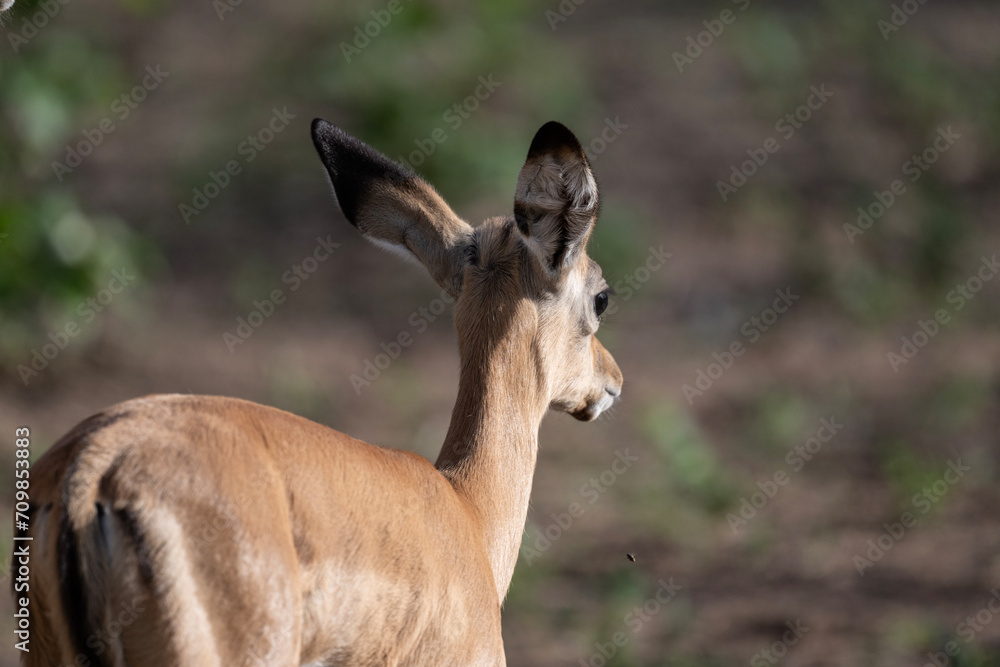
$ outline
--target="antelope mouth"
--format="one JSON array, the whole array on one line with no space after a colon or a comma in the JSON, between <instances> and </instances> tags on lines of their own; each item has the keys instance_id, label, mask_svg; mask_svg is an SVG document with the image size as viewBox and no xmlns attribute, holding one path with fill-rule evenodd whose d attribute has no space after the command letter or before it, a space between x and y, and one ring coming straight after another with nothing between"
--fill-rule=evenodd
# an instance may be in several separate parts
<instances>
[{"instance_id":1,"label":"antelope mouth","mask_svg":"<svg viewBox=\"0 0 1000 667\"><path fill-rule=\"evenodd\" d=\"M570 412L571 416L581 421L588 422L594 420L613 405L616 397L609 393L605 393L601 398L587 403L582 409Z\"/></svg>"}]
</instances>

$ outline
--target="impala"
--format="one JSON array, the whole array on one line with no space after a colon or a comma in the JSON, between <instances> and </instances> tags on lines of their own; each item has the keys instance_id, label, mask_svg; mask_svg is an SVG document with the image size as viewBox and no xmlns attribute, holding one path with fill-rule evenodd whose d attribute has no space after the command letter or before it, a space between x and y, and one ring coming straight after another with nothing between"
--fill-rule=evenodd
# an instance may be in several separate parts
<instances>
[{"instance_id":1,"label":"impala","mask_svg":"<svg viewBox=\"0 0 1000 667\"><path fill-rule=\"evenodd\" d=\"M244 665L504 665L500 610L513 574L528 509L540 421L551 407L588 422L612 405L621 392L622 373L595 335L610 292L598 266L585 252L598 210L598 190L582 148L570 130L551 121L535 135L516 185L513 216L490 218L475 229L460 219L426 182L330 123L316 119L311 134L344 215L369 241L420 262L453 298L461 361L458 397L436 465L412 453L373 446L286 412L233 398L180 395L151 396L120 403L80 423L31 468L32 648L25 665L239 666Z\"/></svg>"}]
</instances>

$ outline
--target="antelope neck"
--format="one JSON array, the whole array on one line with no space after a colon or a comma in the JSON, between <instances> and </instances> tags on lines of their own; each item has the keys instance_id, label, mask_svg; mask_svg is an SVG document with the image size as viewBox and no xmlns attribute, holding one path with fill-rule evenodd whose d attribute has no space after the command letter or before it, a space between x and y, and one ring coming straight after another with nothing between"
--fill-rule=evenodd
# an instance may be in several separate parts
<instances>
[{"instance_id":1,"label":"antelope neck","mask_svg":"<svg viewBox=\"0 0 1000 667\"><path fill-rule=\"evenodd\" d=\"M536 363L533 335L519 327L511 327L492 344L484 346L470 345L463 349L458 396L447 435L436 465L469 504L482 526L482 535L493 572L499 601L505 597L516 563L527 514L533 474L536 463L539 427L548 405Z\"/></svg>"}]
</instances>

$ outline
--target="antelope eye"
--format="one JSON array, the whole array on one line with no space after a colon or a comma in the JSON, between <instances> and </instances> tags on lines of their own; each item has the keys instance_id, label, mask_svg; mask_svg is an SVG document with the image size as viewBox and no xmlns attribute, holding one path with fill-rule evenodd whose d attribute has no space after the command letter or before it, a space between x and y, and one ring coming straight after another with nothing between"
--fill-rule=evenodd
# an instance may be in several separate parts
<instances>
[{"instance_id":1,"label":"antelope eye","mask_svg":"<svg viewBox=\"0 0 1000 667\"><path fill-rule=\"evenodd\" d=\"M602 291L595 296L594 306L597 317L600 318L607 308L609 300L607 291Z\"/></svg>"}]
</instances>

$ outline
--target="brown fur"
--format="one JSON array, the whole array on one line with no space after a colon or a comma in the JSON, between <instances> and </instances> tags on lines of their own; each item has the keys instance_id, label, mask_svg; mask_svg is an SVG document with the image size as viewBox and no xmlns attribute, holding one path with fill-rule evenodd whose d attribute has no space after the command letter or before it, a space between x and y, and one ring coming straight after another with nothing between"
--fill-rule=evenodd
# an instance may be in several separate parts
<instances>
[{"instance_id":1,"label":"brown fur","mask_svg":"<svg viewBox=\"0 0 1000 667\"><path fill-rule=\"evenodd\" d=\"M563 126L546 125L537 135L517 188L519 210L546 212L527 216L527 234L513 218L493 218L474 230L456 217L430 186L330 125L316 124L313 135L346 215L366 236L406 248L458 297L455 316L462 360L459 393L449 430L436 465L412 453L375 447L286 412L235 399L178 395L141 398L112 407L75 428L34 465L32 489L42 514L32 523L38 557L31 582L35 643L25 665L76 664L77 657L105 665L504 665L499 613L515 566L527 511L541 419L550 406L592 420L621 392L622 374L595 336L594 294L607 288L597 266L583 251L596 214L596 193L581 193L593 180L578 144ZM554 212L552 196L563 196L563 213ZM532 186L531 171L545 180ZM74 572L81 590L74 598Z\"/></svg>"}]
</instances>

